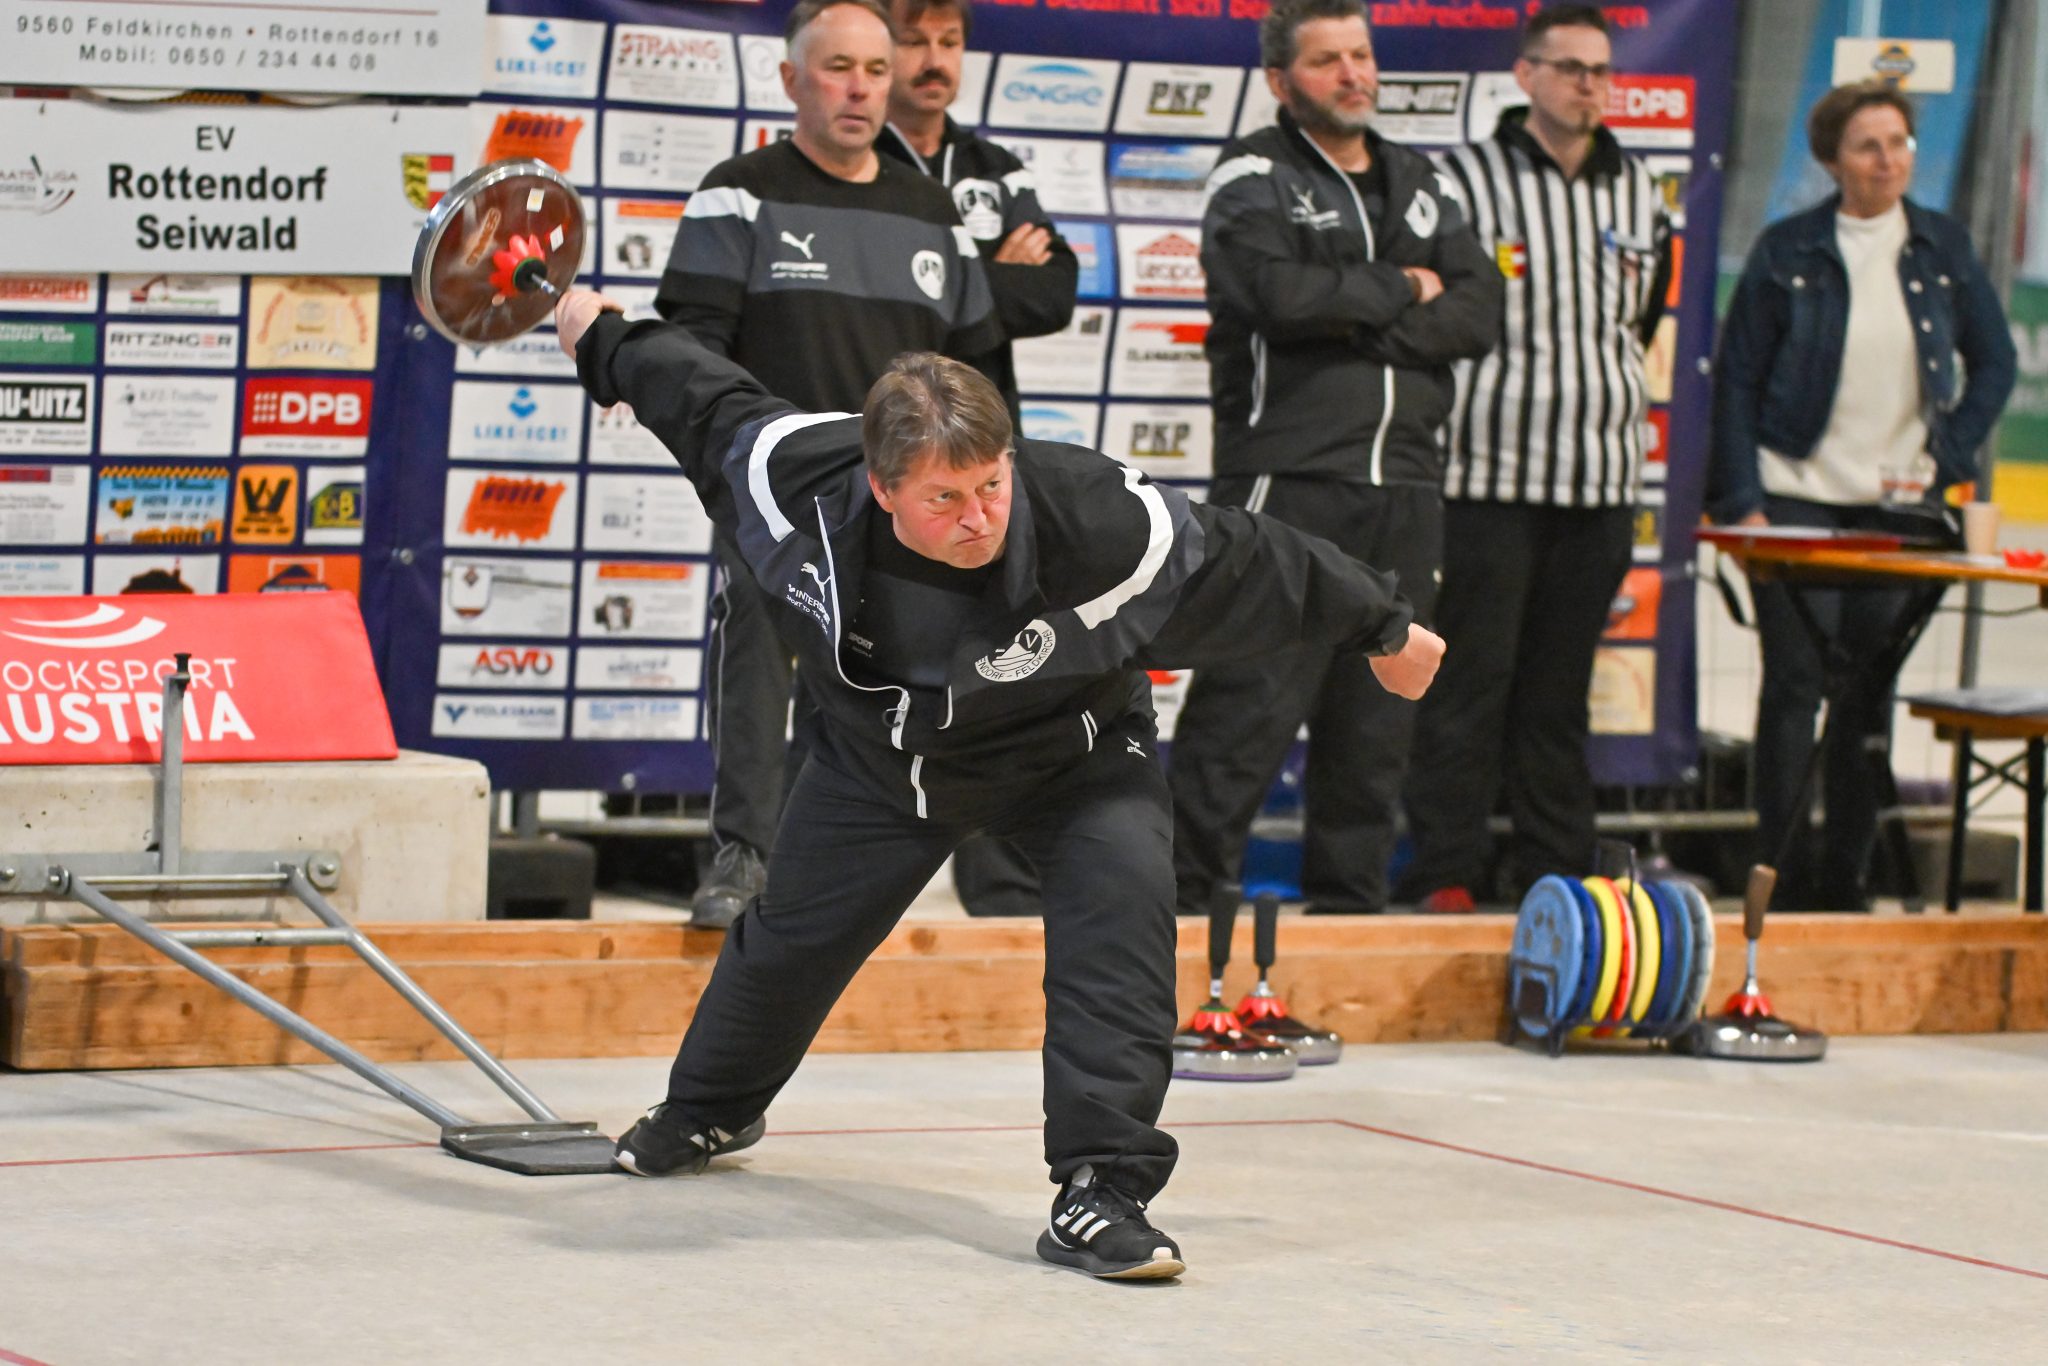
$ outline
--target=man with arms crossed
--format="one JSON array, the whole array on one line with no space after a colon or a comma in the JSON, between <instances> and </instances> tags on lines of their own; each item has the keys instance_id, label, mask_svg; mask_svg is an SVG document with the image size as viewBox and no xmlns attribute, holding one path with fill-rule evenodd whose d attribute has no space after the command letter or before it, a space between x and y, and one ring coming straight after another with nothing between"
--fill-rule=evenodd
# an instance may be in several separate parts
<instances>
[{"instance_id":1,"label":"man with arms crossed","mask_svg":"<svg viewBox=\"0 0 2048 1366\"><path fill-rule=\"evenodd\" d=\"M1364 653L1387 689L1419 697L1433 675L1443 642L1417 626L1387 579L1319 540L1237 509L1203 507L1089 449L1016 439L997 390L973 368L923 352L900 357L872 387L862 415L803 413L672 325L626 322L601 295L573 290L556 310L559 337L598 403L626 402L675 455L754 577L774 599L818 707L804 721L808 758L786 804L763 892L733 924L671 1071L667 1096L618 1141L619 1165L646 1177L691 1172L762 1137L764 1115L847 983L956 845L983 830L1016 842L1043 875L1046 929L1045 1156L1059 1190L1037 1249L1046 1260L1107 1278L1163 1278L1185 1269L1178 1246L1145 1216L1176 1162L1176 1143L1155 1125L1167 1087L1176 1010L1170 809L1156 754L1147 667L1203 665L1305 638Z\"/></svg>"},{"instance_id":2,"label":"man with arms crossed","mask_svg":"<svg viewBox=\"0 0 2048 1366\"><path fill-rule=\"evenodd\" d=\"M1502 284L1426 156L1387 141L1370 128L1379 78L1362 0L1277 0L1261 24L1262 63L1280 107L1276 124L1226 146L1210 179L1201 250L1213 323L1206 340L1217 429L1213 503L1250 508L1327 539L1357 559L1392 570L1421 622L1430 620L1442 550L1442 423L1453 401L1451 361L1489 351L1499 331ZM1220 887L1236 883L1252 821L1303 721L1309 726L1302 887L1314 913L1383 911L1415 705L1378 687L1360 656L1312 639L1196 673L1176 729L1170 769L1180 910L1203 913Z\"/></svg>"}]
</instances>

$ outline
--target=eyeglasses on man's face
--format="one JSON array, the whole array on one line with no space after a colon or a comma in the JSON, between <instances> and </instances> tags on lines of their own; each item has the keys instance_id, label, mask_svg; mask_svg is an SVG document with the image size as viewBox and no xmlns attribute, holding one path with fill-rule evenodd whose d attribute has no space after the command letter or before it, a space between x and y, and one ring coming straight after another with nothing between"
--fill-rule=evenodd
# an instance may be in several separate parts
<instances>
[{"instance_id":1,"label":"eyeglasses on man's face","mask_svg":"<svg viewBox=\"0 0 2048 1366\"><path fill-rule=\"evenodd\" d=\"M1588 64L1573 58L1555 59L1533 56L1523 59L1534 65L1548 65L1566 80L1574 83L1590 79L1595 83L1605 83L1615 75L1615 68L1610 63Z\"/></svg>"}]
</instances>

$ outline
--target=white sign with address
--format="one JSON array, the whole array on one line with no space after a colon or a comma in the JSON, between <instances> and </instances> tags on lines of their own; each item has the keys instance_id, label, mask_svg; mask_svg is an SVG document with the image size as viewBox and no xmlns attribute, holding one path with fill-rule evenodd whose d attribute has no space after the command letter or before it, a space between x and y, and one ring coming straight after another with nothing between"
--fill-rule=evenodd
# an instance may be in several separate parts
<instances>
[{"instance_id":1,"label":"white sign with address","mask_svg":"<svg viewBox=\"0 0 2048 1366\"><path fill-rule=\"evenodd\" d=\"M474 96L484 73L475 55L483 45L487 0L413 0L402 10L371 0L329 0L317 8L232 0L181 0L175 5L85 7L69 0L0 0L0 84L361 94Z\"/></svg>"}]
</instances>

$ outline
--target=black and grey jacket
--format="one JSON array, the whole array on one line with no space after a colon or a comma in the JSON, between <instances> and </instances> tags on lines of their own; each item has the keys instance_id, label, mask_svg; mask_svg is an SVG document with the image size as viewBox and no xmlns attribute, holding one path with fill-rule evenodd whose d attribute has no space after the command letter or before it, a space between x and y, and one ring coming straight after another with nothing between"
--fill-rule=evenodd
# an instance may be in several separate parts
<instances>
[{"instance_id":1,"label":"black and grey jacket","mask_svg":"<svg viewBox=\"0 0 2048 1366\"><path fill-rule=\"evenodd\" d=\"M1370 155L1386 169L1387 213L1372 223L1351 179L1302 133L1283 108L1278 123L1228 144L1208 181L1201 254L1213 322L1206 342L1216 423L1215 468L1219 476L1286 474L1438 485L1443 478L1444 454L1439 431L1454 399L1451 362L1489 352L1500 336L1503 290L1499 272L1479 247L1428 158L1367 131ZM1417 304L1406 266L1426 267L1442 278L1444 294L1427 305Z\"/></svg>"},{"instance_id":2,"label":"black and grey jacket","mask_svg":"<svg viewBox=\"0 0 2048 1366\"><path fill-rule=\"evenodd\" d=\"M1135 710L1150 714L1148 668L1197 667L1306 641L1376 653L1392 653L1404 644L1412 613L1387 576L1362 566L1323 541L1238 509L1205 507L1092 450L1027 440L1018 442L1007 547L982 603L980 620L958 640L943 689L864 686L848 678L840 644L860 597L869 517L880 516L866 477L856 415L804 412L770 395L744 370L708 352L683 328L607 314L597 321L578 346L578 376L599 404L625 403L674 453L716 522L735 537L760 586L787 610L781 625L823 716L814 741L908 808L928 816L946 794L1048 772L1091 750L1103 725Z\"/></svg>"},{"instance_id":3,"label":"black and grey jacket","mask_svg":"<svg viewBox=\"0 0 2048 1366\"><path fill-rule=\"evenodd\" d=\"M1034 176L1014 153L956 124L949 116L939 151L929 159L918 153L892 124L886 127L876 143L877 151L906 162L933 177L950 192L963 223L977 243L1006 337L1017 339L1056 333L1067 325L1074 311L1079 265L1069 245L1053 229L1050 261L1040 267L993 261L995 248L1019 227L1027 223L1054 229L1038 201Z\"/></svg>"},{"instance_id":4,"label":"black and grey jacket","mask_svg":"<svg viewBox=\"0 0 2048 1366\"><path fill-rule=\"evenodd\" d=\"M890 157L881 157L873 181L845 181L821 169L787 139L724 162L710 171L686 208L654 305L662 316L690 328L704 345L745 367L772 392L810 409L857 408L874 380L905 350L930 350L977 364L1004 341L978 251L943 188Z\"/></svg>"}]
</instances>

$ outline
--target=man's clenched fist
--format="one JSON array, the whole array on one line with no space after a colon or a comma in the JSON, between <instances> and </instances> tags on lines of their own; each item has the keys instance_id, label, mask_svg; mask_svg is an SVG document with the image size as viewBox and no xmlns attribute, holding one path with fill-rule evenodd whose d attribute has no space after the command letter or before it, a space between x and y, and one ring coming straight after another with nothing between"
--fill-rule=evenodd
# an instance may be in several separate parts
<instances>
[{"instance_id":1,"label":"man's clenched fist","mask_svg":"<svg viewBox=\"0 0 2048 1366\"><path fill-rule=\"evenodd\" d=\"M1420 699L1429 687L1437 672L1446 647L1442 638L1420 625L1411 625L1406 642L1398 653L1371 658L1369 663L1382 686L1396 695L1411 700Z\"/></svg>"},{"instance_id":2,"label":"man's clenched fist","mask_svg":"<svg viewBox=\"0 0 2048 1366\"><path fill-rule=\"evenodd\" d=\"M559 344L572 360L576 357L578 341L603 311L625 312L623 306L611 298L587 289L571 289L564 294L554 312Z\"/></svg>"}]
</instances>

